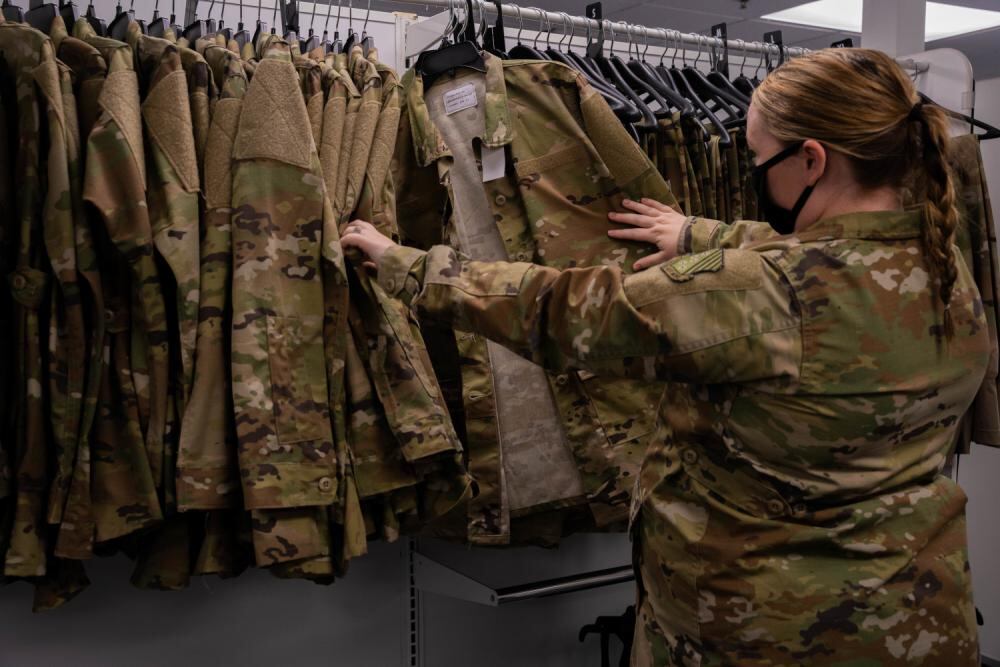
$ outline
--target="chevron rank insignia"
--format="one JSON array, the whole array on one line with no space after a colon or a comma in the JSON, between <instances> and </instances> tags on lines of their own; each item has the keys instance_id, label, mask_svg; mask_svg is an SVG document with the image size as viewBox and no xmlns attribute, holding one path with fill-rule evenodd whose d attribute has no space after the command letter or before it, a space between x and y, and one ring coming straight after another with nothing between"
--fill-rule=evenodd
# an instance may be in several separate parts
<instances>
[{"instance_id":1,"label":"chevron rank insignia","mask_svg":"<svg viewBox=\"0 0 1000 667\"><path fill-rule=\"evenodd\" d=\"M712 272L717 272L723 268L724 262L724 251L720 249L712 249L698 254L684 255L677 257L663 265L663 270L670 279L676 282L685 282L690 280L699 273Z\"/></svg>"}]
</instances>

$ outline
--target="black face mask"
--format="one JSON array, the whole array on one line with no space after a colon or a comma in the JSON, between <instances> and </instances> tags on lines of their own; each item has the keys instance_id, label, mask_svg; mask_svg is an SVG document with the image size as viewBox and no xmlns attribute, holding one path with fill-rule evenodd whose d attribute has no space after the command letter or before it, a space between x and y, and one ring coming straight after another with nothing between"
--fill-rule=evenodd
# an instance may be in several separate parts
<instances>
[{"instance_id":1,"label":"black face mask","mask_svg":"<svg viewBox=\"0 0 1000 667\"><path fill-rule=\"evenodd\" d=\"M802 147L805 141L800 141L783 150L762 164L754 167L751 171L751 185L756 194L762 216L779 234L785 235L794 232L796 221L813 190L815 185L807 186L803 191L791 210L783 208L775 203L768 193L766 174L770 168L798 152Z\"/></svg>"}]
</instances>

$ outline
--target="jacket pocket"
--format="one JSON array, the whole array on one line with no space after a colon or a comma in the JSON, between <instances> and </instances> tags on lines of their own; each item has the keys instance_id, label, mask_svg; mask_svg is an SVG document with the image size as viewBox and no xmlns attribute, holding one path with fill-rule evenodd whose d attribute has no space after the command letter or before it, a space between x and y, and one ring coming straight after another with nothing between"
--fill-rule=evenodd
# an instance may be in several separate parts
<instances>
[{"instance_id":1,"label":"jacket pocket","mask_svg":"<svg viewBox=\"0 0 1000 667\"><path fill-rule=\"evenodd\" d=\"M647 435L654 429L658 406L665 387L660 383L617 378L599 377L587 371L576 371L584 392L593 408L609 442L613 447L626 446L630 443L637 446L642 445L634 454L637 464L643 453L644 443L631 443L635 440Z\"/></svg>"},{"instance_id":2,"label":"jacket pocket","mask_svg":"<svg viewBox=\"0 0 1000 667\"><path fill-rule=\"evenodd\" d=\"M286 444L304 441L330 438L329 408L322 334L322 319L318 317L306 317L292 318L267 316L268 355L270 369L276 431L279 443Z\"/></svg>"}]
</instances>

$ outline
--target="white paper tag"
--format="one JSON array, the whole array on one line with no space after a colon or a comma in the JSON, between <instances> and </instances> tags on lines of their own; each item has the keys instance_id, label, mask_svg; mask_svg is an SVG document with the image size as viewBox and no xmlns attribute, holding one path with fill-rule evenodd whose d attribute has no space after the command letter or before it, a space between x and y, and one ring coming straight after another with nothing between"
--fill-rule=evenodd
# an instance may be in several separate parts
<instances>
[{"instance_id":1,"label":"white paper tag","mask_svg":"<svg viewBox=\"0 0 1000 667\"><path fill-rule=\"evenodd\" d=\"M459 111L477 106L478 102L475 87L471 84L467 84L445 93L443 97L446 114L450 115Z\"/></svg>"},{"instance_id":2,"label":"white paper tag","mask_svg":"<svg viewBox=\"0 0 1000 667\"><path fill-rule=\"evenodd\" d=\"M505 152L503 146L492 148L483 146L481 150L482 176L482 181L485 183L503 177L505 173Z\"/></svg>"}]
</instances>

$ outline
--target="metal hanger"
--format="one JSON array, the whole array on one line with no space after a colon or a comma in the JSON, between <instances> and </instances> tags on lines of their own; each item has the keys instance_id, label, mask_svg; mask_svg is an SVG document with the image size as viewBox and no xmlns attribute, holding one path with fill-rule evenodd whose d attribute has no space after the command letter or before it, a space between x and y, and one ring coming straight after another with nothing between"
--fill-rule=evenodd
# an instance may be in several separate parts
<instances>
[{"instance_id":1,"label":"metal hanger","mask_svg":"<svg viewBox=\"0 0 1000 667\"><path fill-rule=\"evenodd\" d=\"M749 97L752 96L755 87L752 81L744 74L744 69L748 55L748 50L744 40L740 39L737 42L743 50L743 58L740 65L739 74L733 82L734 87L735 87Z\"/></svg>"},{"instance_id":2,"label":"metal hanger","mask_svg":"<svg viewBox=\"0 0 1000 667\"><path fill-rule=\"evenodd\" d=\"M369 21L371 9L371 0L367 0L366 14L362 28L361 39L361 45L363 50L363 54L366 58L372 48L375 48L374 36L367 35L367 26Z\"/></svg>"},{"instance_id":3,"label":"metal hanger","mask_svg":"<svg viewBox=\"0 0 1000 667\"><path fill-rule=\"evenodd\" d=\"M300 40L300 51L303 55L307 54L319 45L319 40L314 31L314 25L316 13L315 10L315 1L312 7L312 11L310 14L310 21L306 39Z\"/></svg>"},{"instance_id":4,"label":"metal hanger","mask_svg":"<svg viewBox=\"0 0 1000 667\"><path fill-rule=\"evenodd\" d=\"M628 60L624 65L626 72L637 82L633 86L641 94L645 94L644 101L648 104L655 103L655 109L651 106L657 118L665 118L671 116L673 108L687 102L664 86L655 75L650 73L651 68L645 61L645 55L649 48L648 39L644 33L644 43L645 49L640 55L639 46L633 39L632 30L639 27L632 24L626 23L626 33L628 37L629 47Z\"/></svg>"},{"instance_id":5,"label":"metal hanger","mask_svg":"<svg viewBox=\"0 0 1000 667\"><path fill-rule=\"evenodd\" d=\"M239 17L237 29L232 36L232 40L235 41L240 52L242 52L244 45L250 41L251 36L245 28L243 18L243 4L241 0L239 4Z\"/></svg>"},{"instance_id":6,"label":"metal hanger","mask_svg":"<svg viewBox=\"0 0 1000 667\"><path fill-rule=\"evenodd\" d=\"M545 52L550 60L563 63L577 71L587 80L590 85L602 95L612 110L619 116L630 115L635 111L634 106L616 90L601 79L594 79L584 67L578 54L572 51L572 46L575 36L575 26L569 14L561 11L559 13L563 21L562 37L559 41L557 49L550 48ZM564 42L569 38L569 48L564 47Z\"/></svg>"},{"instance_id":7,"label":"metal hanger","mask_svg":"<svg viewBox=\"0 0 1000 667\"><path fill-rule=\"evenodd\" d=\"M348 0L348 30L347 37L342 47L341 53L349 53L356 39L356 36L353 29L353 0Z\"/></svg>"},{"instance_id":8,"label":"metal hanger","mask_svg":"<svg viewBox=\"0 0 1000 667\"><path fill-rule=\"evenodd\" d=\"M625 67L615 53L614 49L616 40L613 23L602 19L602 24L606 23L610 37L610 43L609 47L610 57L604 55L603 51L592 58L604 76L609 81L622 93L626 96L641 113L640 126L648 128L656 125L656 118L649 106L642 100L638 92L632 88L633 77L628 80L624 77Z\"/></svg>"},{"instance_id":9,"label":"metal hanger","mask_svg":"<svg viewBox=\"0 0 1000 667\"><path fill-rule=\"evenodd\" d=\"M262 19L262 7L261 0L258 0L257 6L258 10L255 31L252 37L252 43L256 49L263 34L267 33L269 29L267 24Z\"/></svg>"},{"instance_id":10,"label":"metal hanger","mask_svg":"<svg viewBox=\"0 0 1000 667\"><path fill-rule=\"evenodd\" d=\"M686 53L682 53L683 68L679 69L672 62L671 73L681 93L690 100L701 116L707 119L716 129L723 139L719 142L727 148L731 143L731 138L725 126L708 105L708 101L702 98L698 90L697 92L692 84L693 77L689 78L686 74L687 70L696 69L686 62ZM681 32L673 31L678 45L681 45ZM699 58L701 52L699 47Z\"/></svg>"},{"instance_id":11,"label":"metal hanger","mask_svg":"<svg viewBox=\"0 0 1000 667\"><path fill-rule=\"evenodd\" d=\"M224 3L220 3L220 11L216 26L212 25L216 20L211 18L211 5L209 11L209 19L210 27L214 33L222 35L227 46L233 34L233 30L224 26ZM216 0L212 0L213 5Z\"/></svg>"},{"instance_id":12,"label":"metal hanger","mask_svg":"<svg viewBox=\"0 0 1000 667\"><path fill-rule=\"evenodd\" d=\"M505 31L502 6L500 0L492 0L496 8L497 16L494 25L487 28L484 32L482 43L485 49L494 55L503 59L508 59L509 57L506 51ZM484 24L486 15L484 11ZM483 2L486 0L479 0Z\"/></svg>"},{"instance_id":13,"label":"metal hanger","mask_svg":"<svg viewBox=\"0 0 1000 667\"><path fill-rule=\"evenodd\" d=\"M184 28L182 35L188 43L194 45L198 38L209 35L210 33L210 27L208 21L199 18L196 13L194 20Z\"/></svg>"},{"instance_id":14,"label":"metal hanger","mask_svg":"<svg viewBox=\"0 0 1000 667\"><path fill-rule=\"evenodd\" d=\"M284 40L289 43L298 43L299 16L297 0L275 0L281 3L282 15L281 13L283 31L282 35Z\"/></svg>"},{"instance_id":15,"label":"metal hanger","mask_svg":"<svg viewBox=\"0 0 1000 667\"><path fill-rule=\"evenodd\" d=\"M509 51L510 59L543 60L547 60L546 56L538 50L537 45L538 34L540 34L544 13L537 8L533 7L528 8L539 12L539 30L534 38L532 46L525 45L521 39L521 33L523 30L523 18L518 9L518 16L521 23L517 38L517 44Z\"/></svg>"},{"instance_id":16,"label":"metal hanger","mask_svg":"<svg viewBox=\"0 0 1000 667\"><path fill-rule=\"evenodd\" d=\"M160 0L156 0L154 4L154 9L151 20L149 21L147 29L149 35L161 38L164 36L169 25L167 18L160 15L158 9Z\"/></svg>"}]
</instances>

